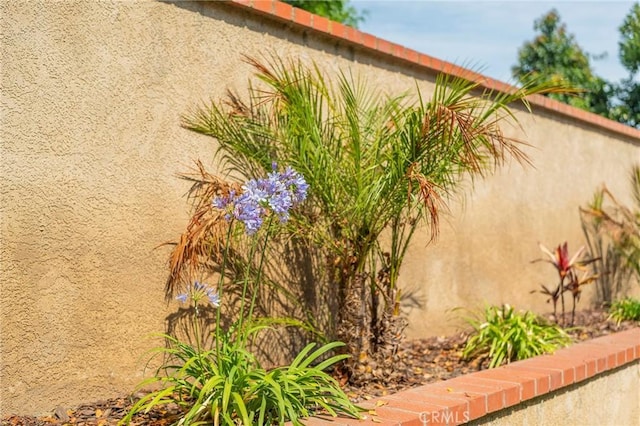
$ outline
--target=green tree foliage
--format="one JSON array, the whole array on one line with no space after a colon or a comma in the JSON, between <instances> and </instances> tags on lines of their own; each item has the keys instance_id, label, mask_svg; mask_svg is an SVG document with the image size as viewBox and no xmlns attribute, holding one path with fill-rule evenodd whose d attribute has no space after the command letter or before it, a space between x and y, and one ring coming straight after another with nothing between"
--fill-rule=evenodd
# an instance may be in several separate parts
<instances>
[{"instance_id":1,"label":"green tree foliage","mask_svg":"<svg viewBox=\"0 0 640 426\"><path fill-rule=\"evenodd\" d=\"M526 42L520 49L518 53L518 64L512 67L512 75L522 84L532 79L557 83L564 82L576 89L576 93L552 93L547 96L568 104L587 110L606 115L609 109L610 89L606 81L596 75L591 67L590 56L577 43L574 36L567 32L566 25L562 23L558 12L554 9L535 21L534 27L538 34L533 41Z\"/></svg>"},{"instance_id":2,"label":"green tree foliage","mask_svg":"<svg viewBox=\"0 0 640 426\"><path fill-rule=\"evenodd\" d=\"M622 65L634 76L640 69L640 3L635 3L619 29L621 37L621 41L619 42L620 58Z\"/></svg>"},{"instance_id":3,"label":"green tree foliage","mask_svg":"<svg viewBox=\"0 0 640 426\"><path fill-rule=\"evenodd\" d=\"M634 127L640 127L640 83L637 78L640 68L640 3L635 3L619 28L620 33L619 52L620 63L629 71L628 77L618 82L609 82L596 75L592 69L590 60L595 58L582 50L572 34L568 33L556 10L552 10L534 22L534 27L538 33L535 39L524 44L518 52L518 62L512 69L513 76L522 83L534 78L550 82L564 81L576 89L577 93L552 93L547 95L562 102L596 113Z\"/></svg>"},{"instance_id":4,"label":"green tree foliage","mask_svg":"<svg viewBox=\"0 0 640 426\"><path fill-rule=\"evenodd\" d=\"M621 39L619 43L619 55L621 63L629 72L629 76L621 81L615 88L615 94L620 102L611 110L611 118L635 127L640 127L640 83L637 78L640 67L640 3L635 3L619 28Z\"/></svg>"},{"instance_id":5,"label":"green tree foliage","mask_svg":"<svg viewBox=\"0 0 640 426\"><path fill-rule=\"evenodd\" d=\"M358 24L364 20L364 14L359 13L352 5L351 7L349 0L284 0L284 2L293 6L327 18L337 22L357 28Z\"/></svg>"},{"instance_id":6,"label":"green tree foliage","mask_svg":"<svg viewBox=\"0 0 640 426\"><path fill-rule=\"evenodd\" d=\"M624 79L619 84L614 87L615 92L614 92L618 102L610 111L608 117L612 119L636 128L640 128L640 83L632 77Z\"/></svg>"}]
</instances>

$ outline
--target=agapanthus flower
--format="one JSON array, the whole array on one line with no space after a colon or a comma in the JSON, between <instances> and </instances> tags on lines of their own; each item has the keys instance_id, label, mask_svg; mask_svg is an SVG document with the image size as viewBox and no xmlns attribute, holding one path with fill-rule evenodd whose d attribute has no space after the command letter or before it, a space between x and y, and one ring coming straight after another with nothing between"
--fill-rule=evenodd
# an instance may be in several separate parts
<instances>
[{"instance_id":1,"label":"agapanthus flower","mask_svg":"<svg viewBox=\"0 0 640 426\"><path fill-rule=\"evenodd\" d=\"M229 208L232 208L232 203L236 195L234 190L231 190L228 195L224 196L217 196L213 198L212 203L213 207L228 212L225 214L225 218L228 222L231 218L231 213L229 212Z\"/></svg>"},{"instance_id":2,"label":"agapanthus flower","mask_svg":"<svg viewBox=\"0 0 640 426\"><path fill-rule=\"evenodd\" d=\"M271 194L267 191L268 187L263 179L251 179L245 183L242 187L243 193L241 197L248 201L253 202L260 204L266 202Z\"/></svg>"},{"instance_id":3,"label":"agapanthus flower","mask_svg":"<svg viewBox=\"0 0 640 426\"><path fill-rule=\"evenodd\" d=\"M273 182L274 190L268 201L269 208L280 218L281 222L287 222L289 215L289 210L294 206L294 200L290 191L285 187L281 181L277 181L275 184Z\"/></svg>"},{"instance_id":4,"label":"agapanthus flower","mask_svg":"<svg viewBox=\"0 0 640 426\"><path fill-rule=\"evenodd\" d=\"M193 285L193 287L195 290L196 291L202 291L206 289L207 288L205 284L201 284L200 282L196 280Z\"/></svg>"},{"instance_id":5,"label":"agapanthus flower","mask_svg":"<svg viewBox=\"0 0 640 426\"><path fill-rule=\"evenodd\" d=\"M182 303L186 303L190 299L195 303L197 308L197 303L206 296L209 300L212 305L216 307L220 307L220 299L219 294L207 285L196 280L192 285L188 288L186 293L180 294L175 298Z\"/></svg>"},{"instance_id":6,"label":"agapanthus flower","mask_svg":"<svg viewBox=\"0 0 640 426\"><path fill-rule=\"evenodd\" d=\"M212 205L216 208L223 210L227 208L227 207L235 197L235 191L231 190L228 195L224 196L217 196L213 198Z\"/></svg>"},{"instance_id":7,"label":"agapanthus flower","mask_svg":"<svg viewBox=\"0 0 640 426\"><path fill-rule=\"evenodd\" d=\"M289 219L289 211L297 204L305 200L307 195L308 185L301 174L288 167L281 173L277 172L277 163L272 164L273 171L265 178L248 180L242 187L243 192L237 196L231 192L228 197L216 197L212 203L214 207L228 212L225 218L230 221L232 217L244 224L248 235L253 234L259 230L266 216L270 213L277 215L282 223Z\"/></svg>"},{"instance_id":8,"label":"agapanthus flower","mask_svg":"<svg viewBox=\"0 0 640 426\"><path fill-rule=\"evenodd\" d=\"M285 172L281 175L283 184L292 192L294 199L296 204L304 201L307 197L308 185L301 174L292 169L289 165L285 170Z\"/></svg>"},{"instance_id":9,"label":"agapanthus flower","mask_svg":"<svg viewBox=\"0 0 640 426\"><path fill-rule=\"evenodd\" d=\"M250 195L245 196L244 192L243 195L237 198L233 211L233 216L238 220L244 223L247 234L251 235L257 231L261 227L265 213L264 208L252 199Z\"/></svg>"},{"instance_id":10,"label":"agapanthus flower","mask_svg":"<svg viewBox=\"0 0 640 426\"><path fill-rule=\"evenodd\" d=\"M211 304L215 307L219 307L220 305L220 297L219 293L216 293L210 292L206 294Z\"/></svg>"}]
</instances>

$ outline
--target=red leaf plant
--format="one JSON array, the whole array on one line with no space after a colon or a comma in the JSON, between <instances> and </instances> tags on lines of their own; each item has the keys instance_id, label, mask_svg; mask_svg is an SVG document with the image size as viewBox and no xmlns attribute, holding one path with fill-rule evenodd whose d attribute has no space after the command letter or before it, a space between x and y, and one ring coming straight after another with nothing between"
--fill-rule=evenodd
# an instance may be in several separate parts
<instances>
[{"instance_id":1,"label":"red leaf plant","mask_svg":"<svg viewBox=\"0 0 640 426\"><path fill-rule=\"evenodd\" d=\"M586 266L600 258L586 259L583 256L585 246L580 247L571 257L568 248L568 242L562 244L557 246L553 252L540 243L539 248L549 257L547 258L534 260L533 262L543 261L552 264L558 273L559 281L556 287L553 289L541 284L542 290L537 290L531 291L541 293L550 297L549 301L553 301L554 317L557 324L557 301L561 300L562 316L562 326L565 326L565 309L564 292L570 291L573 298L571 325L573 326L575 319L575 310L576 304L580 297L582 291L581 287L595 280L597 275L590 274ZM583 271L580 277L577 271Z\"/></svg>"}]
</instances>

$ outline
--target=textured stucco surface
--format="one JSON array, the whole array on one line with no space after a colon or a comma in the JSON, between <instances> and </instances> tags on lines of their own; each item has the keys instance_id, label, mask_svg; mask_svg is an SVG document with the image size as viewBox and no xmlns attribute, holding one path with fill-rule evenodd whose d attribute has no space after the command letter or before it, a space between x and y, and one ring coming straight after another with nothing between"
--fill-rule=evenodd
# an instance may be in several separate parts
<instances>
[{"instance_id":1,"label":"textured stucco surface","mask_svg":"<svg viewBox=\"0 0 640 426\"><path fill-rule=\"evenodd\" d=\"M392 93L413 90L415 77L426 94L432 86L433 77L383 58L273 22L226 5L135 1L0 1L0 51L2 67L0 158L0 310L0 413L37 413L130 391L142 376L142 354L156 343L144 337L163 328L164 317L176 307L164 304L163 293L168 248L156 246L179 235L187 221L186 184L175 177L200 159L211 168L215 141L180 129L180 116L202 101L220 98L229 87L243 92L251 71L242 61L242 54L257 56L265 52L319 62L328 72L342 67L367 78L370 84ZM640 159L640 142L543 114L519 114L524 130L506 129L514 136L528 139L535 169L511 165L476 185L474 193L454 201L438 242L425 249L426 234L417 235L400 280L422 306L406 308L411 320L409 336L424 336L451 331L456 324L446 311L454 307L486 302L508 302L523 308L548 309L542 297L532 298L528 292L553 277L552 270L528 263L539 256L537 241L552 245L567 239L575 249L582 239L576 208L589 199L595 187L605 181L616 194L627 194L628 168Z\"/></svg>"},{"instance_id":2,"label":"textured stucco surface","mask_svg":"<svg viewBox=\"0 0 640 426\"><path fill-rule=\"evenodd\" d=\"M488 416L470 423L474 425L510 426L515 425L527 426L532 425L558 426L562 425L605 426L636 426L640 418L640 362L635 362L581 383Z\"/></svg>"}]
</instances>

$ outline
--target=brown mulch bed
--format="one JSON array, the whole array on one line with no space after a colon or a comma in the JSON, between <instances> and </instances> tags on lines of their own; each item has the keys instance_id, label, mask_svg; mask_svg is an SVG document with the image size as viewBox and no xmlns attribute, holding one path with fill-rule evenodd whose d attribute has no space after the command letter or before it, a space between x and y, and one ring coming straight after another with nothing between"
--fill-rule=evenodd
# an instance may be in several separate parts
<instances>
[{"instance_id":1,"label":"brown mulch bed","mask_svg":"<svg viewBox=\"0 0 640 426\"><path fill-rule=\"evenodd\" d=\"M397 392L401 390L425 384L448 379L483 368L479 360L462 361L460 357L467 336L464 332L452 335L405 341L393 357L393 371L382 371L381 380L375 380L376 374L371 374L372 378L357 385L344 384L344 389L355 403ZM0 426L88 425L115 425L127 412L136 397L125 396L84 404L73 408L55 407L49 415L42 417L20 416L6 416L1 421ZM575 330L569 331L578 342L636 327L637 322L624 322L619 325L607 320L607 312L600 310L586 310L576 312ZM168 406L161 409L154 409L149 414L136 416L131 424L159 426L172 424L176 419L177 407Z\"/></svg>"}]
</instances>

